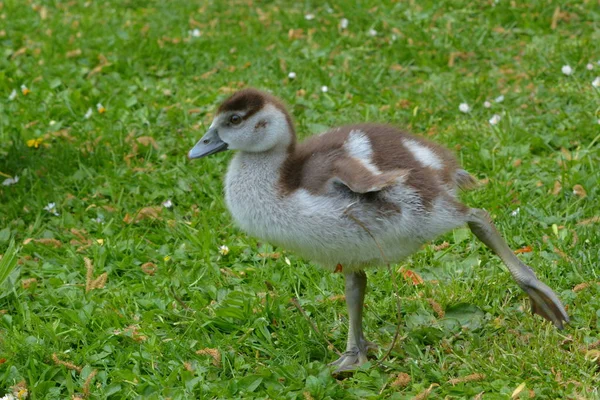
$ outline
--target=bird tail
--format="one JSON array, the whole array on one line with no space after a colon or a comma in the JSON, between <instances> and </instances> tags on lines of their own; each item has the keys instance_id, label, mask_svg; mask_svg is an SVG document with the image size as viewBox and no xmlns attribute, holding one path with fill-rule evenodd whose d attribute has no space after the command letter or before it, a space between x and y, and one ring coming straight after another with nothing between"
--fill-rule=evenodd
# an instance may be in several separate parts
<instances>
[{"instance_id":1,"label":"bird tail","mask_svg":"<svg viewBox=\"0 0 600 400\"><path fill-rule=\"evenodd\" d=\"M456 184L460 189L464 190L468 190L473 188L477 186L477 182L475 178L464 169L457 169L454 176Z\"/></svg>"}]
</instances>

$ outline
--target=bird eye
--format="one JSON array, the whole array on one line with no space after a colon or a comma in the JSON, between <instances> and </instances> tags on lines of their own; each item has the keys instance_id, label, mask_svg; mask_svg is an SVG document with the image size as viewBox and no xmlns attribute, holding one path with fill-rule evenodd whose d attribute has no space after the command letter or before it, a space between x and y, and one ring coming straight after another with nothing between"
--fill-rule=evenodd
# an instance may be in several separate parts
<instances>
[{"instance_id":1,"label":"bird eye","mask_svg":"<svg viewBox=\"0 0 600 400\"><path fill-rule=\"evenodd\" d=\"M242 117L236 114L233 114L230 118L230 123L234 125L239 125L242 121Z\"/></svg>"}]
</instances>

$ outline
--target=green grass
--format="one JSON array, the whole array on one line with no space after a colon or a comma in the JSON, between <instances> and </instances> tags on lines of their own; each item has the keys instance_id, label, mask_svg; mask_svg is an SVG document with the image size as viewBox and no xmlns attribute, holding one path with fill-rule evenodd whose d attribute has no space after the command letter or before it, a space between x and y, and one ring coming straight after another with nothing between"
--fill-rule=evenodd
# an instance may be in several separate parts
<instances>
[{"instance_id":1,"label":"green grass","mask_svg":"<svg viewBox=\"0 0 600 400\"><path fill-rule=\"evenodd\" d=\"M600 223L577 224L599 214L600 181L599 91L590 84L600 72L600 10L596 2L492 1L349 2L227 1L38 1L4 0L0 5L0 173L20 178L14 186L0 186L0 255L15 240L20 262L0 288L0 396L23 380L32 398L202 398L315 399L412 398L434 384L429 398L506 399L523 383L520 397L599 399L600 368L589 345L600 337ZM186 152L205 131L216 105L234 90L247 85L270 90L288 103L303 138L333 125L367 120L393 123L455 149L465 168L487 183L464 196L468 204L488 209L513 249L529 245L533 251L520 255L566 303L573 322L563 332L529 313L527 301L496 257L462 229L434 242L451 244L445 251L429 246L400 265L420 273L426 283L414 287L399 278L402 313L401 339L384 367L369 367L340 382L331 377L326 364L336 358L324 339L343 349L347 326L345 304L333 297L343 293L343 278L245 235L233 226L222 198L222 180L230 153L195 162L186 161ZM365 321L368 338L388 348L397 322L393 288L387 270L370 271ZM86 257L93 261L93 279L107 273L105 287L86 291ZM291 301L296 296L322 334L316 334ZM412 378L406 387L391 385L401 371ZM478 380L453 385L450 379L483 373ZM158 207L158 217L137 218L144 207ZM220 363L196 351L217 348ZM434 299L447 313L442 319L427 300ZM27 147L27 141L42 137L40 148ZM457 110L462 101L472 106L468 115ZM494 113L503 117L497 126L487 123ZM588 196L573 194L574 185L582 185ZM569 77L560 72L567 63L575 70ZM349 19L348 30L339 30L340 18ZM52 201L59 216L43 210ZM219 254L221 244L231 248L228 255ZM160 205L170 198L174 206L168 210ZM198 28L202 36L193 38L188 31ZM579 291L573 287L586 281L591 284ZM31 92L24 96L19 89L24 83ZM79 371L55 361L73 362ZM260 256L277 251L279 258ZM504 102L492 101L503 93Z\"/></svg>"}]
</instances>

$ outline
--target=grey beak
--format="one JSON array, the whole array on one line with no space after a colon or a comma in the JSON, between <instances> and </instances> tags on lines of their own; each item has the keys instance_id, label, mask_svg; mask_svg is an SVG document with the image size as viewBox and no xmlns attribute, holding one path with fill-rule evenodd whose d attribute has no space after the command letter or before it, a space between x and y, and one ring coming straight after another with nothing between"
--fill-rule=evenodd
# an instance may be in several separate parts
<instances>
[{"instance_id":1,"label":"grey beak","mask_svg":"<svg viewBox=\"0 0 600 400\"><path fill-rule=\"evenodd\" d=\"M196 144L193 148L189 151L188 156L189 159L195 159L200 158L217 153L222 151L227 150L228 145L219 138L217 130L212 127Z\"/></svg>"}]
</instances>

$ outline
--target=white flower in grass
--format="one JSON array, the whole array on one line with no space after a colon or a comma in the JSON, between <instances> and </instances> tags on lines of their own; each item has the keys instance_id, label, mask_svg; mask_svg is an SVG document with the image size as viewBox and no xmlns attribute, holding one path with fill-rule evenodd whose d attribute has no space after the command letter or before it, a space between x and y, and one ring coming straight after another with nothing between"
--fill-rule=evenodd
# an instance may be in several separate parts
<instances>
[{"instance_id":1,"label":"white flower in grass","mask_svg":"<svg viewBox=\"0 0 600 400\"><path fill-rule=\"evenodd\" d=\"M94 219L95 222L99 224L103 224L105 222L105 218L103 214L99 213L97 214L97 218Z\"/></svg>"},{"instance_id":2,"label":"white flower in grass","mask_svg":"<svg viewBox=\"0 0 600 400\"><path fill-rule=\"evenodd\" d=\"M461 103L459 106L459 110L464 113L469 113L471 111L471 107L466 103Z\"/></svg>"},{"instance_id":3,"label":"white flower in grass","mask_svg":"<svg viewBox=\"0 0 600 400\"><path fill-rule=\"evenodd\" d=\"M368 35L372 37L373 37L377 36L378 32L376 30L371 28L368 32Z\"/></svg>"},{"instance_id":4,"label":"white flower in grass","mask_svg":"<svg viewBox=\"0 0 600 400\"><path fill-rule=\"evenodd\" d=\"M84 116L85 119L89 119L92 116L93 112L92 108L90 106L86 112Z\"/></svg>"},{"instance_id":5,"label":"white flower in grass","mask_svg":"<svg viewBox=\"0 0 600 400\"><path fill-rule=\"evenodd\" d=\"M594 69L594 65L592 63L588 63L586 66L587 70L592 70Z\"/></svg>"},{"instance_id":6,"label":"white flower in grass","mask_svg":"<svg viewBox=\"0 0 600 400\"><path fill-rule=\"evenodd\" d=\"M501 95L499 96L493 100L497 103L500 103L504 101L504 95Z\"/></svg>"},{"instance_id":7,"label":"white flower in grass","mask_svg":"<svg viewBox=\"0 0 600 400\"><path fill-rule=\"evenodd\" d=\"M8 95L8 100L11 101L12 101L17 97L17 93L16 89L13 89L9 96Z\"/></svg>"},{"instance_id":8,"label":"white flower in grass","mask_svg":"<svg viewBox=\"0 0 600 400\"><path fill-rule=\"evenodd\" d=\"M600 77L596 77L592 82L592 86L598 88L600 87Z\"/></svg>"},{"instance_id":9,"label":"white flower in grass","mask_svg":"<svg viewBox=\"0 0 600 400\"><path fill-rule=\"evenodd\" d=\"M349 22L349 20L345 18L341 18L339 26L340 26L340 29L344 30L348 28Z\"/></svg>"},{"instance_id":10,"label":"white flower in grass","mask_svg":"<svg viewBox=\"0 0 600 400\"><path fill-rule=\"evenodd\" d=\"M324 85L324 86L321 87L321 92L326 93L328 92L328 87Z\"/></svg>"},{"instance_id":11,"label":"white flower in grass","mask_svg":"<svg viewBox=\"0 0 600 400\"><path fill-rule=\"evenodd\" d=\"M496 125L500 122L501 118L501 116L497 114L494 114L491 119L490 117L489 123L492 125Z\"/></svg>"},{"instance_id":12,"label":"white flower in grass","mask_svg":"<svg viewBox=\"0 0 600 400\"><path fill-rule=\"evenodd\" d=\"M227 245L221 245L219 248L219 253L224 256L228 254L230 250Z\"/></svg>"},{"instance_id":13,"label":"white flower in grass","mask_svg":"<svg viewBox=\"0 0 600 400\"><path fill-rule=\"evenodd\" d=\"M198 29L196 28L190 31L189 30L189 35L193 37L200 37L201 35L201 31Z\"/></svg>"},{"instance_id":14,"label":"white flower in grass","mask_svg":"<svg viewBox=\"0 0 600 400\"><path fill-rule=\"evenodd\" d=\"M519 214L520 210L519 206L518 208L517 208L513 211L511 212L511 216L515 217Z\"/></svg>"},{"instance_id":15,"label":"white flower in grass","mask_svg":"<svg viewBox=\"0 0 600 400\"><path fill-rule=\"evenodd\" d=\"M288 77L288 78L293 80L294 79L296 78L296 73L292 71L293 72L289 72Z\"/></svg>"},{"instance_id":16,"label":"white flower in grass","mask_svg":"<svg viewBox=\"0 0 600 400\"><path fill-rule=\"evenodd\" d=\"M9 178L5 179L2 183L3 186L10 186L15 184L19 181L19 177L17 176L13 177L15 178Z\"/></svg>"},{"instance_id":17,"label":"white flower in grass","mask_svg":"<svg viewBox=\"0 0 600 400\"><path fill-rule=\"evenodd\" d=\"M4 395L4 396L0 398L0 400L17 400L17 396L16 398L13 394L8 394Z\"/></svg>"},{"instance_id":18,"label":"white flower in grass","mask_svg":"<svg viewBox=\"0 0 600 400\"><path fill-rule=\"evenodd\" d=\"M483 104L484 107L487 108L491 108L492 104L488 101L485 101Z\"/></svg>"},{"instance_id":19,"label":"white flower in grass","mask_svg":"<svg viewBox=\"0 0 600 400\"><path fill-rule=\"evenodd\" d=\"M162 206L168 209L172 208L173 204L171 200L172 199L169 199L165 201L162 204Z\"/></svg>"},{"instance_id":20,"label":"white flower in grass","mask_svg":"<svg viewBox=\"0 0 600 400\"><path fill-rule=\"evenodd\" d=\"M45 210L55 215L55 216L59 216L60 215L57 211L56 209L56 205L53 201L52 203L50 203L43 209Z\"/></svg>"},{"instance_id":21,"label":"white flower in grass","mask_svg":"<svg viewBox=\"0 0 600 400\"><path fill-rule=\"evenodd\" d=\"M563 74L568 76L573 74L574 71L572 67L568 65L564 65L561 69L561 70Z\"/></svg>"},{"instance_id":22,"label":"white flower in grass","mask_svg":"<svg viewBox=\"0 0 600 400\"><path fill-rule=\"evenodd\" d=\"M305 15L305 20L309 21L314 19L315 17L315 15L311 13L309 13Z\"/></svg>"}]
</instances>

